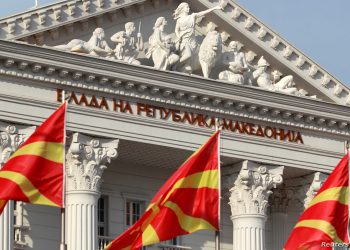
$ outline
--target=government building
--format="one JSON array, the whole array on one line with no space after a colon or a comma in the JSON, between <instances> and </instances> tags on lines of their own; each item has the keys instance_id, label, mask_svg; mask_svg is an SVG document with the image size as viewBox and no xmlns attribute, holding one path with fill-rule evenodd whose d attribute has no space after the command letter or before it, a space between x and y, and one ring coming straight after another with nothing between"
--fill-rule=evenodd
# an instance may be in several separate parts
<instances>
[{"instance_id":1,"label":"government building","mask_svg":"<svg viewBox=\"0 0 350 250\"><path fill-rule=\"evenodd\" d=\"M179 166L214 133L216 127L221 127L221 250L281 250L298 218L343 155L345 141L349 140L350 89L319 65L234 1L222 0L192 0L185 3L175 0L66 0L0 19L0 96L1 166L21 144L66 98L69 102L67 114L66 173L66 238L67 250L100 250L138 220L157 191ZM0 218L0 249L48 250L60 248L61 222L60 209L11 201ZM215 232L203 230L144 248L150 250L215 250Z\"/></svg>"}]
</instances>

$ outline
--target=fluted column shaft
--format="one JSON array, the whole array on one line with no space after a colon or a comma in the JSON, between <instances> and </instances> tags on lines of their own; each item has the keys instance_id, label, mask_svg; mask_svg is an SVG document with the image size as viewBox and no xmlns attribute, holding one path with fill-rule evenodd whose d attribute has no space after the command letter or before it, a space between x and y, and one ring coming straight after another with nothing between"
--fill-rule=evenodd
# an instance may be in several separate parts
<instances>
[{"instance_id":1,"label":"fluted column shaft","mask_svg":"<svg viewBox=\"0 0 350 250\"><path fill-rule=\"evenodd\" d=\"M13 201L9 201L5 208L3 212L0 217L0 249L7 250L12 250L13 248L14 234L14 223L13 216L14 218L13 207Z\"/></svg>"},{"instance_id":2,"label":"fluted column shaft","mask_svg":"<svg viewBox=\"0 0 350 250\"><path fill-rule=\"evenodd\" d=\"M67 201L66 210L68 224L67 222L67 243L68 249L75 249L96 250L98 245L97 240L97 202L99 197L99 193L95 192L86 192L83 194L80 192L68 192L66 197Z\"/></svg>"},{"instance_id":3,"label":"fluted column shaft","mask_svg":"<svg viewBox=\"0 0 350 250\"><path fill-rule=\"evenodd\" d=\"M265 216L252 214L253 215L247 215L235 216L231 218L234 225L233 232L233 239L234 237L233 246L233 250L265 250L264 245L265 247L265 223L266 219Z\"/></svg>"},{"instance_id":4,"label":"fluted column shaft","mask_svg":"<svg viewBox=\"0 0 350 250\"><path fill-rule=\"evenodd\" d=\"M102 174L107 167L103 164L117 157L118 140L95 139L76 133L72 137L72 141L66 156L66 175L67 179L66 202L66 228L67 250L98 250L98 236L97 206L100 195L100 187L102 180Z\"/></svg>"}]
</instances>

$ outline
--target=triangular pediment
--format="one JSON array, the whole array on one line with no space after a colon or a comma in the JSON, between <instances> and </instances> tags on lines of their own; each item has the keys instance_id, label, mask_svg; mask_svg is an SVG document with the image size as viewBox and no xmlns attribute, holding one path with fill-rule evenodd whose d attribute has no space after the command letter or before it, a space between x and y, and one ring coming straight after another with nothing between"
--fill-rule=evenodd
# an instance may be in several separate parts
<instances>
[{"instance_id":1,"label":"triangular pediment","mask_svg":"<svg viewBox=\"0 0 350 250\"><path fill-rule=\"evenodd\" d=\"M74 39L88 41L97 27L103 28L105 32L105 39L109 47L113 49L117 46L109 39L116 33L124 30L125 23L132 21L136 27L136 34L140 26L145 49L138 54L137 59L142 65L153 66L152 59L147 58L148 41L153 32L153 27L158 17L163 16L168 23L164 32L170 35L173 41L176 41L175 28L176 22L173 17L173 12L181 2L174 0L161 1L157 0L80 0L76 1L65 1L53 4L8 17L0 20L0 39L22 41L40 46L45 46L57 49L57 45L65 45ZM197 19L196 36L199 46L207 33L214 30L221 34L222 43L222 53L227 55L230 41L237 41L244 55L251 72L244 72L244 84L258 87L256 80L251 74L258 68L259 59L263 56L269 65L267 73L271 75L274 72L280 73L282 78L289 75L293 77L296 89L307 94L306 98L315 98L343 105L350 105L350 90L343 84L268 27L236 3L229 1L190 0L191 12L197 13L221 4L223 9L206 14L202 20ZM229 70L228 65L223 63L222 54L211 70L210 78L217 80L221 71ZM202 75L200 68L194 68L192 73Z\"/></svg>"}]
</instances>

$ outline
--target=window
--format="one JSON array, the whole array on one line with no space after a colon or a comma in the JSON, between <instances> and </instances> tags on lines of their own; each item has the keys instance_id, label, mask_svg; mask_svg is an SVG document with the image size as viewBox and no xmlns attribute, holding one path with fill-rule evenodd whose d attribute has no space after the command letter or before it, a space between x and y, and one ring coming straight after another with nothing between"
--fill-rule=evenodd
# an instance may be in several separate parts
<instances>
[{"instance_id":1,"label":"window","mask_svg":"<svg viewBox=\"0 0 350 250\"><path fill-rule=\"evenodd\" d=\"M170 240L168 240L168 243L171 245L175 245L173 246L179 245L178 240L179 242L178 237L176 237Z\"/></svg>"},{"instance_id":2,"label":"window","mask_svg":"<svg viewBox=\"0 0 350 250\"><path fill-rule=\"evenodd\" d=\"M108 197L106 196L101 196L98 201L97 214L98 212L98 235L101 236L108 236Z\"/></svg>"},{"instance_id":3,"label":"window","mask_svg":"<svg viewBox=\"0 0 350 250\"><path fill-rule=\"evenodd\" d=\"M144 201L133 200L127 199L125 205L125 225L128 227L132 225L138 220L139 220L143 212L144 206Z\"/></svg>"},{"instance_id":4,"label":"window","mask_svg":"<svg viewBox=\"0 0 350 250\"><path fill-rule=\"evenodd\" d=\"M165 241L161 242L161 244L159 245L163 246L161 245L166 246L179 246L180 244L180 236L179 236L177 237L176 237L172 239Z\"/></svg>"}]
</instances>

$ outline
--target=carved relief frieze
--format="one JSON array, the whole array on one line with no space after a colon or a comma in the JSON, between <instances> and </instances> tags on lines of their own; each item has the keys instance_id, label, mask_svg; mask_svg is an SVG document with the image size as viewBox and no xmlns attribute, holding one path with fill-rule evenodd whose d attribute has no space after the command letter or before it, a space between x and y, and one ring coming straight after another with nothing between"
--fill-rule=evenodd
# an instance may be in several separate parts
<instances>
[{"instance_id":1,"label":"carved relief frieze","mask_svg":"<svg viewBox=\"0 0 350 250\"><path fill-rule=\"evenodd\" d=\"M105 169L107 168L105 164L110 162L117 157L117 152L119 140L95 139L75 132L72 137L70 145L66 155L67 187L67 191L88 191L99 192L100 187L102 180L102 175Z\"/></svg>"}]
</instances>

